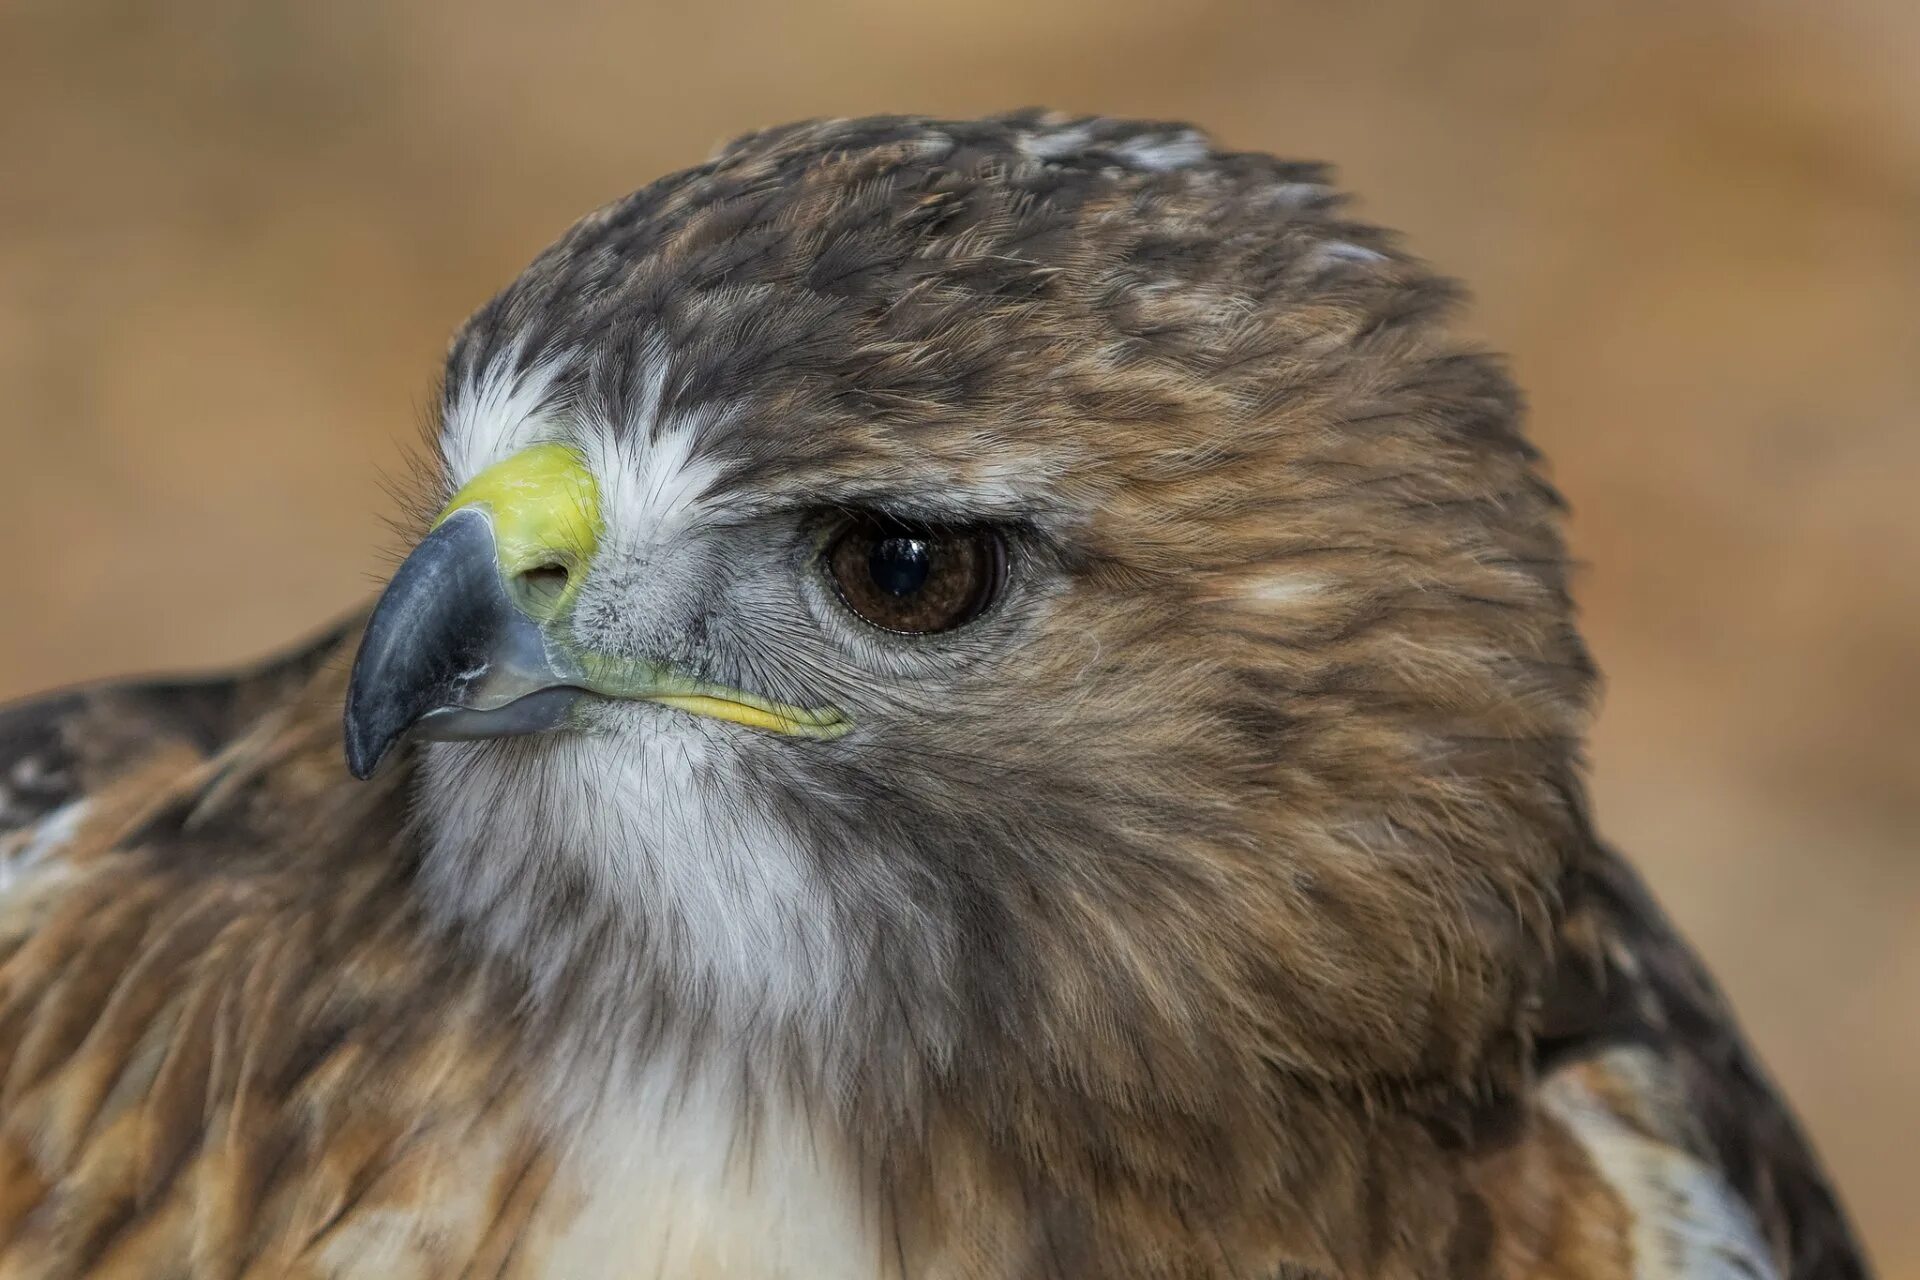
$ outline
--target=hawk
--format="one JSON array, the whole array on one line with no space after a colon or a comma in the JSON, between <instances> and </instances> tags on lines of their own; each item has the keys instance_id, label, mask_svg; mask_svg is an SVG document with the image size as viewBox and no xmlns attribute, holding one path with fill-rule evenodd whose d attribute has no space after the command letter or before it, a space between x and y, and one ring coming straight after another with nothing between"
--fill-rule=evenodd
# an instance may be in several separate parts
<instances>
[{"instance_id":1,"label":"hawk","mask_svg":"<svg viewBox=\"0 0 1920 1280\"><path fill-rule=\"evenodd\" d=\"M372 611L264 666L207 679L106 685L22 703L0 718L0 1277L96 1277L1283 1278L1851 1278L1866 1272L1827 1181L1703 970L1590 821L1579 759L1595 681L1571 608L1558 514L1502 367L1448 328L1456 292L1378 229L1350 219L1322 167L1225 150L1181 125L1026 113L961 123L902 117L800 124L752 135L585 218L467 323L450 349L413 545Z\"/></svg>"}]
</instances>

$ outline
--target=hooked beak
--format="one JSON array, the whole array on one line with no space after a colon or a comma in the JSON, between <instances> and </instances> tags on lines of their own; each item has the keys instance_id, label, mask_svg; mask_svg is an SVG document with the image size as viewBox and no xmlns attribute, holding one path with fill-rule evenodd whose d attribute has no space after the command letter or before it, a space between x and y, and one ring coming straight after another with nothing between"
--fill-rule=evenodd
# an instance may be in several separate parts
<instances>
[{"instance_id":1,"label":"hooked beak","mask_svg":"<svg viewBox=\"0 0 1920 1280\"><path fill-rule=\"evenodd\" d=\"M798 708L688 677L652 662L574 650L562 626L601 537L597 484L578 453L563 445L539 445L497 464L462 489L397 571L371 615L354 663L346 699L345 734L347 765L356 778L367 779L400 739L466 740L523 735L568 727L574 708L586 696L643 700L790 736L836 738L852 727L836 710Z\"/></svg>"},{"instance_id":2,"label":"hooked beak","mask_svg":"<svg viewBox=\"0 0 1920 1280\"><path fill-rule=\"evenodd\" d=\"M348 767L358 779L367 779L391 747L410 729L419 737L450 739L509 736L559 727L582 691L564 659L549 651L541 628L509 599L498 567L491 521L485 512L472 508L453 513L427 536L401 566L375 608L355 660L348 693L345 727Z\"/></svg>"}]
</instances>

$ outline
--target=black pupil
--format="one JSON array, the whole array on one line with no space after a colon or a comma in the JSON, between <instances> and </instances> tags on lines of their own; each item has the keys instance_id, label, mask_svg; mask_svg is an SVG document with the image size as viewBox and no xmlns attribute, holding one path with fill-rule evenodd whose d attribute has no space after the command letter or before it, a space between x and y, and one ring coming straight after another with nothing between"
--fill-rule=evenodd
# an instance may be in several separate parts
<instances>
[{"instance_id":1,"label":"black pupil","mask_svg":"<svg viewBox=\"0 0 1920 1280\"><path fill-rule=\"evenodd\" d=\"M889 536L876 541L869 555L869 572L874 585L896 598L912 596L925 585L931 569L931 553L925 540L906 536Z\"/></svg>"}]
</instances>

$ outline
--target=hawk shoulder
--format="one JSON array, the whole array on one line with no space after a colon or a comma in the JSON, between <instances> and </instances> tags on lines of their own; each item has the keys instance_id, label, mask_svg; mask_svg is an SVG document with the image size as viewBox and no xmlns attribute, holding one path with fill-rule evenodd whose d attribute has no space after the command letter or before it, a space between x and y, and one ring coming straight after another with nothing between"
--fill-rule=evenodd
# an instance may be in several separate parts
<instances>
[{"instance_id":1,"label":"hawk shoulder","mask_svg":"<svg viewBox=\"0 0 1920 1280\"><path fill-rule=\"evenodd\" d=\"M1580 1235L1581 1276L1664 1280L1863 1280L1867 1273L1856 1241L1816 1155L1740 1033L1729 1005L1629 866L1612 851L1596 845L1573 876L1560 935L1559 964L1542 1013L1527 1153L1497 1153L1482 1170L1483 1192L1510 1245L1534 1237L1540 1247L1521 1250L1536 1262L1552 1258ZM1548 1150L1556 1156L1550 1194L1521 1171L1538 1172ZM1560 1274L1523 1265L1514 1275Z\"/></svg>"},{"instance_id":2,"label":"hawk shoulder","mask_svg":"<svg viewBox=\"0 0 1920 1280\"><path fill-rule=\"evenodd\" d=\"M402 779L354 785L339 762L338 703L351 624L291 654L229 678L88 688L17 706L0 715L0 758L15 784L0 860L0 1277L158 1276L522 1274L537 1258L530 1221L553 1199L554 1157L529 1124L520 1064L512 1052L510 1001L498 976L467 962L424 929L410 893Z\"/></svg>"}]
</instances>

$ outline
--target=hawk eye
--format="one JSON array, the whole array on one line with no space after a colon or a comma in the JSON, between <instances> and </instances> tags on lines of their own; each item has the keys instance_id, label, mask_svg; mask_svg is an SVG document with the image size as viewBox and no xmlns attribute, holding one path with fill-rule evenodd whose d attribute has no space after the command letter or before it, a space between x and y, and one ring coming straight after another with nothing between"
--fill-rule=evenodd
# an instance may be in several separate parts
<instances>
[{"instance_id":1,"label":"hawk eye","mask_svg":"<svg viewBox=\"0 0 1920 1280\"><path fill-rule=\"evenodd\" d=\"M848 609L870 625L901 634L924 635L951 630L977 617L991 602L1004 577L1005 549L1001 537L990 528L916 525L875 516L856 518L836 535L825 553L825 567L839 597Z\"/></svg>"}]
</instances>

